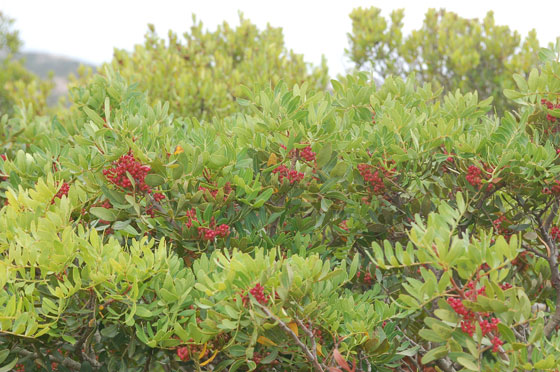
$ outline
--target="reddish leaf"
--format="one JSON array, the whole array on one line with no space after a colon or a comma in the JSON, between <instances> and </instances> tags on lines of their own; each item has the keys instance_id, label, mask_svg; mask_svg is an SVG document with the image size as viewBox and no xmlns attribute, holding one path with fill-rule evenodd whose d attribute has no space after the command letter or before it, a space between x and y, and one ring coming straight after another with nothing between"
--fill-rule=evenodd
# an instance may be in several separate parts
<instances>
[{"instance_id":1,"label":"reddish leaf","mask_svg":"<svg viewBox=\"0 0 560 372\"><path fill-rule=\"evenodd\" d=\"M338 364L341 367L345 370L349 372L351 371L350 367L346 360L344 359L336 347L333 352L333 356L335 360Z\"/></svg>"}]
</instances>

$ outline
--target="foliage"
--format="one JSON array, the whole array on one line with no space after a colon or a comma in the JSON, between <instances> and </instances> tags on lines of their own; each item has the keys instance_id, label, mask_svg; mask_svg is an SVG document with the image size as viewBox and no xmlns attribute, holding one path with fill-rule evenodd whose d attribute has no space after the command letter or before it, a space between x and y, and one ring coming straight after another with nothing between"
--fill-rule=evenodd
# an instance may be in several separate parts
<instances>
[{"instance_id":1,"label":"foliage","mask_svg":"<svg viewBox=\"0 0 560 372\"><path fill-rule=\"evenodd\" d=\"M158 36L153 25L150 25L143 45L136 45L133 52L115 50L114 58L110 65L128 81L138 83L141 90L146 91L151 102L162 101L169 102L171 112L180 116L195 117L208 120L216 116L223 117L239 111L236 98L244 96L243 85L253 89L259 89L277 85L281 79L290 85L307 82L314 88L325 88L328 81L327 69L325 59L319 67L313 67L303 61L303 56L285 48L281 29L268 25L264 30L260 30L240 13L239 26L232 28L226 21L214 31L204 30L202 23L193 16L193 25L189 32L184 32L182 41L170 30L167 41Z\"/></svg>"},{"instance_id":2,"label":"foliage","mask_svg":"<svg viewBox=\"0 0 560 372\"><path fill-rule=\"evenodd\" d=\"M493 116L492 98L480 100L477 92L444 94L411 76L406 79L390 76L378 88L364 71L332 81L332 93L314 85L279 82L273 86L244 90L245 98L236 98L237 112L207 120L181 115L167 103L156 102L109 66L71 91L72 106L53 117L36 116L21 107L1 118L0 185L2 206L0 220L0 370L192 371L385 371L402 370L487 371L556 370L560 357L560 273L558 266L560 171L560 42L554 49L540 50L541 69L513 76L516 86L502 92L515 106L515 111Z\"/></svg>"},{"instance_id":3,"label":"foliage","mask_svg":"<svg viewBox=\"0 0 560 372\"><path fill-rule=\"evenodd\" d=\"M22 60L13 58L22 44L17 31L12 29L14 20L10 18L0 11L0 113L12 113L12 109L16 105L31 107L35 114L40 114L45 113L47 105L46 101L49 93L53 86L52 82L46 80L42 80L25 68Z\"/></svg>"},{"instance_id":4,"label":"foliage","mask_svg":"<svg viewBox=\"0 0 560 372\"><path fill-rule=\"evenodd\" d=\"M431 9L426 13L422 28L412 31L409 36L403 36L404 9L392 11L388 20L382 16L380 8L356 8L350 15L353 27L349 35L350 47L347 54L358 69L362 70L373 71L377 77L384 79L390 75L403 77L415 73L420 82L428 82L444 88L446 92L453 92L457 89L467 92L476 90L482 98L495 97L494 106L500 114L509 108L507 100L500 94L504 89L510 89L515 85L511 77L513 73L525 73L538 64L537 54L540 46L534 29L523 40L516 31L511 32L509 27L496 25L492 11L488 12L483 20L462 18L453 12Z\"/></svg>"}]
</instances>

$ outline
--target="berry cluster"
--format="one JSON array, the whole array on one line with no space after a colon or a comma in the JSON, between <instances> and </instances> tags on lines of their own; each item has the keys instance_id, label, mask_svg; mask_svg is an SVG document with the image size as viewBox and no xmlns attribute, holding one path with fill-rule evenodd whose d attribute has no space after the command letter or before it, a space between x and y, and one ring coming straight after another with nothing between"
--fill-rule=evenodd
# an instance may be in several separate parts
<instances>
[{"instance_id":1,"label":"berry cluster","mask_svg":"<svg viewBox=\"0 0 560 372\"><path fill-rule=\"evenodd\" d=\"M373 281L373 279L371 275L368 271L365 271L363 278L363 282L368 286L371 286ZM361 271L356 274L358 280L360 280L362 275Z\"/></svg>"},{"instance_id":2,"label":"berry cluster","mask_svg":"<svg viewBox=\"0 0 560 372\"><path fill-rule=\"evenodd\" d=\"M545 187L543 190L543 194L549 194L560 195L560 180L554 180L552 186L550 187Z\"/></svg>"},{"instance_id":3,"label":"berry cluster","mask_svg":"<svg viewBox=\"0 0 560 372\"><path fill-rule=\"evenodd\" d=\"M70 186L68 183L64 182L57 193L55 195L52 199L50 204L54 204L55 199L58 198L62 198L62 196L68 196L68 194Z\"/></svg>"},{"instance_id":4,"label":"berry cluster","mask_svg":"<svg viewBox=\"0 0 560 372\"><path fill-rule=\"evenodd\" d=\"M371 120L372 118L372 123L375 124L376 124L376 113L374 110L372 113Z\"/></svg>"},{"instance_id":5,"label":"berry cluster","mask_svg":"<svg viewBox=\"0 0 560 372\"><path fill-rule=\"evenodd\" d=\"M189 352L189 348L186 346L181 347L177 348L177 354L180 360L184 362L188 361L190 358Z\"/></svg>"},{"instance_id":6,"label":"berry cluster","mask_svg":"<svg viewBox=\"0 0 560 372\"><path fill-rule=\"evenodd\" d=\"M481 179L482 170L479 168L473 165L472 165L468 167L468 172L466 176L467 181L473 186L477 188L481 186L482 178Z\"/></svg>"},{"instance_id":7,"label":"berry cluster","mask_svg":"<svg viewBox=\"0 0 560 372\"><path fill-rule=\"evenodd\" d=\"M476 323L477 321L483 336L487 335L492 336L491 341L493 346L492 351L497 352L503 343L496 334L498 330L499 318L491 317L489 313L485 313L475 312L466 308L461 298L449 297L447 302L457 314L461 316L462 318L460 325L462 331L472 337L476 330ZM470 281L467 285L468 290L461 294L464 299L475 300L480 295L486 295L485 288L483 285L480 289L476 289L476 284ZM511 288L511 285L507 285L499 286L503 288Z\"/></svg>"},{"instance_id":8,"label":"berry cluster","mask_svg":"<svg viewBox=\"0 0 560 372\"><path fill-rule=\"evenodd\" d=\"M444 154L449 155L446 160L451 163L454 162L454 159L452 155L454 155L452 152L451 154L444 148L443 150Z\"/></svg>"},{"instance_id":9,"label":"berry cluster","mask_svg":"<svg viewBox=\"0 0 560 372\"><path fill-rule=\"evenodd\" d=\"M385 193L386 187L384 182L384 178L391 179L393 175L396 170L395 168L388 170L382 167L379 169L374 169L370 164L358 164L357 168L360 174L366 183L368 183L370 188L375 195L380 195Z\"/></svg>"},{"instance_id":10,"label":"berry cluster","mask_svg":"<svg viewBox=\"0 0 560 372\"><path fill-rule=\"evenodd\" d=\"M311 147L309 146L307 146L300 151L300 156L308 162L312 162L315 161L316 157L316 153L312 151Z\"/></svg>"},{"instance_id":11,"label":"berry cluster","mask_svg":"<svg viewBox=\"0 0 560 372\"><path fill-rule=\"evenodd\" d=\"M560 228L557 226L553 226L551 229L550 234L553 239L557 241L560 241Z\"/></svg>"},{"instance_id":12,"label":"berry cluster","mask_svg":"<svg viewBox=\"0 0 560 372\"><path fill-rule=\"evenodd\" d=\"M187 222L186 223L187 228L191 228L193 225L193 221L199 223L199 222L196 216L196 211L193 207L191 210L187 210L186 214L187 218Z\"/></svg>"},{"instance_id":13,"label":"berry cluster","mask_svg":"<svg viewBox=\"0 0 560 372\"><path fill-rule=\"evenodd\" d=\"M560 103L554 104L551 102L543 98L542 100L541 98L541 104L546 105L547 109L552 110L556 109L560 109ZM553 123L557 121L558 119L550 114L547 114L547 115L546 119L551 122Z\"/></svg>"},{"instance_id":14,"label":"berry cluster","mask_svg":"<svg viewBox=\"0 0 560 372\"><path fill-rule=\"evenodd\" d=\"M229 195L232 191L233 190L231 186L230 182L226 182L226 183L222 189L223 189L224 198L223 196L224 201L227 200L227 199ZM214 190L201 186L199 186L198 190L206 192L207 191L210 193L213 198L217 198L216 197L219 191L219 189L214 189Z\"/></svg>"},{"instance_id":15,"label":"berry cluster","mask_svg":"<svg viewBox=\"0 0 560 372\"><path fill-rule=\"evenodd\" d=\"M493 226L495 230L498 235L502 235L508 242L513 232L506 226L510 224L510 222L506 217L505 215L502 215L496 219L492 221Z\"/></svg>"},{"instance_id":16,"label":"berry cluster","mask_svg":"<svg viewBox=\"0 0 560 372\"><path fill-rule=\"evenodd\" d=\"M477 295L481 295L485 296L486 294L486 288L487 287L483 286L479 289L476 289L475 283L470 281L467 285L468 290L465 291L465 296L470 299L475 300L479 296Z\"/></svg>"},{"instance_id":17,"label":"berry cluster","mask_svg":"<svg viewBox=\"0 0 560 372\"><path fill-rule=\"evenodd\" d=\"M14 371L17 372L25 372L25 366L22 364L16 364L14 367Z\"/></svg>"},{"instance_id":18,"label":"berry cluster","mask_svg":"<svg viewBox=\"0 0 560 372\"><path fill-rule=\"evenodd\" d=\"M160 202L160 201L165 199L166 198L164 194L160 193L154 193L153 197L156 202Z\"/></svg>"},{"instance_id":19,"label":"berry cluster","mask_svg":"<svg viewBox=\"0 0 560 372\"><path fill-rule=\"evenodd\" d=\"M280 165L280 166L274 169L272 173L278 174L280 184L281 183L282 183L285 177L286 178L288 179L290 184L292 185L296 182L303 180L304 176L304 173L296 171L297 170L290 170L284 165Z\"/></svg>"},{"instance_id":20,"label":"berry cluster","mask_svg":"<svg viewBox=\"0 0 560 372\"><path fill-rule=\"evenodd\" d=\"M103 173L111 183L128 190L132 190L134 186L129 178L127 174L131 176L138 190L145 192L151 193L151 189L145 182L145 178L149 171L151 170L149 166L144 165L135 159L135 158L131 150L126 154L121 156L117 161L113 162L111 168L103 170Z\"/></svg>"},{"instance_id":21,"label":"berry cluster","mask_svg":"<svg viewBox=\"0 0 560 372\"><path fill-rule=\"evenodd\" d=\"M218 236L224 238L230 235L230 227L226 224L222 224L216 227L212 220L211 228L198 227L199 237L203 239L203 240L212 241Z\"/></svg>"},{"instance_id":22,"label":"berry cluster","mask_svg":"<svg viewBox=\"0 0 560 372\"><path fill-rule=\"evenodd\" d=\"M503 283L505 284L500 284L499 286L502 290L506 290L512 288L512 285L509 283Z\"/></svg>"},{"instance_id":23,"label":"berry cluster","mask_svg":"<svg viewBox=\"0 0 560 372\"><path fill-rule=\"evenodd\" d=\"M208 241L212 241L219 237L226 238L230 233L230 226L226 224L222 224L217 226L214 217L212 217L210 223L209 227L198 226L199 239ZM194 223L201 224L196 216L196 211L193 207L191 210L187 210L186 214L187 218L186 226L189 228L193 227Z\"/></svg>"},{"instance_id":24,"label":"berry cluster","mask_svg":"<svg viewBox=\"0 0 560 372\"><path fill-rule=\"evenodd\" d=\"M216 190L212 190L210 189L205 187L199 186L198 190L203 192L207 191L215 198L219 190L215 189Z\"/></svg>"},{"instance_id":25,"label":"berry cluster","mask_svg":"<svg viewBox=\"0 0 560 372\"><path fill-rule=\"evenodd\" d=\"M347 220L343 220L338 226L343 230L345 230L347 233L349 230L349 229L347 225Z\"/></svg>"},{"instance_id":26,"label":"berry cluster","mask_svg":"<svg viewBox=\"0 0 560 372\"><path fill-rule=\"evenodd\" d=\"M264 287L258 283L254 286L254 287L250 289L249 293L262 305L264 305L268 304L268 297L269 296L264 293Z\"/></svg>"}]
</instances>

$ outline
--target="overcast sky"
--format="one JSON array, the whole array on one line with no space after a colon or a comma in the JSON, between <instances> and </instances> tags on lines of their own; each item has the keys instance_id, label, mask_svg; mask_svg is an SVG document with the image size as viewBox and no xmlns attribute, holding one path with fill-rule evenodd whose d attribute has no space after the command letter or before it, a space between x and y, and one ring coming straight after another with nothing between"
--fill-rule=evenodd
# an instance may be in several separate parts
<instances>
[{"instance_id":1,"label":"overcast sky","mask_svg":"<svg viewBox=\"0 0 560 372\"><path fill-rule=\"evenodd\" d=\"M331 75L342 72L350 66L343 55L348 43L346 34L352 29L348 15L354 7L375 6L381 8L385 17L394 9L405 8L405 32L420 27L427 8L443 8L454 11L466 18L483 18L488 10L493 10L497 24L507 25L525 36L531 28L535 28L542 45L550 42L560 35L560 1L544 1L534 0L527 3L518 1L440 0L385 0L369 1L346 0L300 1L204 0L97 0L93 1L71 0L0 0L0 9L16 21L16 26L24 43L24 50L48 52L98 64L111 59L114 47L131 50L134 44L141 43L149 23L154 23L160 36L166 36L169 28L181 34L191 26L193 12L211 30L224 20L234 25L238 23L238 10L242 11L251 21L262 28L267 22L276 27L283 27L286 45L298 53L303 53L307 62L319 63L322 53L328 58Z\"/></svg>"}]
</instances>

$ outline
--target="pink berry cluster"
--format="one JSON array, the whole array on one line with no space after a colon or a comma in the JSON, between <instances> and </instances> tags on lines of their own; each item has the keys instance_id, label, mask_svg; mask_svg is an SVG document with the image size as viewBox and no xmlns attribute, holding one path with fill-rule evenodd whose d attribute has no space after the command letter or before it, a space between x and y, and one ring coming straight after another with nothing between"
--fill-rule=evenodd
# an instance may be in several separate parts
<instances>
[{"instance_id":1,"label":"pink berry cluster","mask_svg":"<svg viewBox=\"0 0 560 372\"><path fill-rule=\"evenodd\" d=\"M482 180L488 179L488 176L493 172L493 168L489 166L485 165L483 170L476 166L472 165L468 167L466 178L471 185L476 188L480 188L482 184ZM492 190L493 186L490 182L487 186L487 191Z\"/></svg>"},{"instance_id":2,"label":"pink berry cluster","mask_svg":"<svg viewBox=\"0 0 560 372\"><path fill-rule=\"evenodd\" d=\"M280 184L281 183L282 183L285 177L288 179L290 184L292 185L297 182L303 180L304 176L304 173L293 170L288 169L285 165L280 165L280 166L274 169L273 172L274 174L278 174Z\"/></svg>"},{"instance_id":3,"label":"pink berry cluster","mask_svg":"<svg viewBox=\"0 0 560 372\"><path fill-rule=\"evenodd\" d=\"M300 156L308 162L312 162L315 161L316 157L316 153L312 151L311 147L309 146L306 147L300 150Z\"/></svg>"},{"instance_id":4,"label":"pink berry cluster","mask_svg":"<svg viewBox=\"0 0 560 372\"><path fill-rule=\"evenodd\" d=\"M212 241L217 237L225 238L225 237L229 236L230 232L230 228L228 224L223 224L216 226L212 223L210 228L202 227L198 227L199 237L203 239L203 240Z\"/></svg>"},{"instance_id":5,"label":"pink berry cluster","mask_svg":"<svg viewBox=\"0 0 560 372\"><path fill-rule=\"evenodd\" d=\"M367 286L371 286L373 282L373 279L371 275L368 271L365 271L362 279L362 273L360 272L359 271L356 275L358 280L363 279L363 283L367 285Z\"/></svg>"},{"instance_id":6,"label":"pink berry cluster","mask_svg":"<svg viewBox=\"0 0 560 372\"><path fill-rule=\"evenodd\" d=\"M506 290L512 288L512 285L509 283L505 283L503 284L499 284L499 286L502 290Z\"/></svg>"},{"instance_id":7,"label":"pink berry cluster","mask_svg":"<svg viewBox=\"0 0 560 372\"><path fill-rule=\"evenodd\" d=\"M208 241L212 241L219 237L224 238L230 235L230 226L226 224L216 225L214 217L212 217L210 222L210 226L208 227L199 226L198 229L199 239ZM200 223L196 215L196 211L193 207L192 209L186 211L187 220L186 224L187 228L191 228L194 224L195 221L198 225Z\"/></svg>"},{"instance_id":8,"label":"pink berry cluster","mask_svg":"<svg viewBox=\"0 0 560 372\"><path fill-rule=\"evenodd\" d=\"M68 183L64 182L58 191L52 199L50 204L54 204L55 199L58 198L62 198L62 196L67 196L69 191L70 186Z\"/></svg>"},{"instance_id":9,"label":"pink berry cluster","mask_svg":"<svg viewBox=\"0 0 560 372\"><path fill-rule=\"evenodd\" d=\"M506 226L510 224L508 219L507 219L505 215L501 215L501 216L492 221L493 226L495 230L498 235L502 235L508 242L513 232Z\"/></svg>"},{"instance_id":10,"label":"pink berry cluster","mask_svg":"<svg viewBox=\"0 0 560 372\"><path fill-rule=\"evenodd\" d=\"M226 182L226 183L222 189L223 189L224 198L224 202L227 199L229 195L232 191L233 190L231 186L230 182ZM216 197L220 189L219 188L215 189L211 189L206 187L200 186L199 186L198 190L203 191L208 191L212 196L214 198Z\"/></svg>"},{"instance_id":11,"label":"pink berry cluster","mask_svg":"<svg viewBox=\"0 0 560 372\"><path fill-rule=\"evenodd\" d=\"M545 187L542 192L544 193L542 194L548 194L548 195L552 194L556 195L560 195L560 180L554 180L551 186L549 187Z\"/></svg>"},{"instance_id":12,"label":"pink berry cluster","mask_svg":"<svg viewBox=\"0 0 560 372\"><path fill-rule=\"evenodd\" d=\"M264 292L264 287L259 283L257 283L254 287L249 290L249 293L262 305L267 305L268 303L269 297ZM246 306L249 304L249 299L248 295L242 293L243 305Z\"/></svg>"},{"instance_id":13,"label":"pink berry cluster","mask_svg":"<svg viewBox=\"0 0 560 372\"><path fill-rule=\"evenodd\" d=\"M104 170L103 173L110 182L124 189L132 190L133 186L130 179L128 178L127 173L131 175L135 183L138 190L145 192L151 193L151 189L145 182L145 178L149 171L151 170L149 166L144 165L137 160L135 158L131 150L127 154L123 155L116 161L112 163L112 167Z\"/></svg>"},{"instance_id":14,"label":"pink berry cluster","mask_svg":"<svg viewBox=\"0 0 560 372\"><path fill-rule=\"evenodd\" d=\"M191 210L187 210L186 214L187 218L187 220L186 224L187 228L191 228L193 226L193 222L195 222L199 223L199 222L196 216L196 211L193 207Z\"/></svg>"},{"instance_id":15,"label":"pink berry cluster","mask_svg":"<svg viewBox=\"0 0 560 372\"><path fill-rule=\"evenodd\" d=\"M258 283L249 291L250 293L260 304L265 305L268 303L268 297L269 296L264 293L264 287Z\"/></svg>"},{"instance_id":16,"label":"pink berry cluster","mask_svg":"<svg viewBox=\"0 0 560 372\"><path fill-rule=\"evenodd\" d=\"M549 110L560 109L560 103L554 104L551 102L543 98L542 100L541 98L541 104L545 105ZM558 119L550 114L547 114L547 115L546 119L554 124Z\"/></svg>"},{"instance_id":17,"label":"pink berry cluster","mask_svg":"<svg viewBox=\"0 0 560 372\"><path fill-rule=\"evenodd\" d=\"M466 177L467 180L472 186L476 187L480 187L480 186L482 182L482 176L481 178L482 171L481 169L473 165L472 165L468 167L468 171Z\"/></svg>"},{"instance_id":18,"label":"pink berry cluster","mask_svg":"<svg viewBox=\"0 0 560 372\"><path fill-rule=\"evenodd\" d=\"M159 202L165 199L166 198L164 194L160 193L154 193L153 197L156 202Z\"/></svg>"},{"instance_id":19,"label":"pink berry cluster","mask_svg":"<svg viewBox=\"0 0 560 372\"><path fill-rule=\"evenodd\" d=\"M189 352L189 348L185 346L183 347L181 347L177 348L177 354L180 360L184 362L188 361L190 359Z\"/></svg>"},{"instance_id":20,"label":"pink berry cluster","mask_svg":"<svg viewBox=\"0 0 560 372\"><path fill-rule=\"evenodd\" d=\"M386 189L384 179L391 179L393 175L396 170L395 168L388 170L382 167L379 169L375 169L372 165L361 163L363 164L358 164L357 168L360 174L366 183L367 183L374 194L379 195L384 194Z\"/></svg>"},{"instance_id":21,"label":"pink berry cluster","mask_svg":"<svg viewBox=\"0 0 560 372\"><path fill-rule=\"evenodd\" d=\"M560 228L557 226L553 226L551 229L550 234L553 239L557 241L560 241Z\"/></svg>"},{"instance_id":22,"label":"pink berry cluster","mask_svg":"<svg viewBox=\"0 0 560 372\"><path fill-rule=\"evenodd\" d=\"M343 230L345 230L347 233L349 230L349 229L347 225L347 220L343 220L338 226Z\"/></svg>"},{"instance_id":23,"label":"pink berry cluster","mask_svg":"<svg viewBox=\"0 0 560 372\"><path fill-rule=\"evenodd\" d=\"M445 163L442 164L442 171L445 173L449 172L449 165L453 163L454 163L453 153L450 154L444 147L443 149L443 153L448 156Z\"/></svg>"},{"instance_id":24,"label":"pink berry cluster","mask_svg":"<svg viewBox=\"0 0 560 372\"><path fill-rule=\"evenodd\" d=\"M499 319L494 317L490 317L489 313L474 312L465 307L461 298L453 297L449 297L447 302L457 314L461 316L462 318L460 325L462 331L472 337L476 330L476 321L482 331L482 335L491 337L492 349L493 352L497 352L503 343L497 335ZM486 288L483 286L477 290L476 285L474 282L469 282L466 287L468 289L460 294L465 299L473 301L480 295L486 296ZM511 288L511 285L499 286L503 289Z\"/></svg>"}]
</instances>

